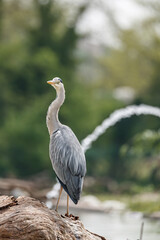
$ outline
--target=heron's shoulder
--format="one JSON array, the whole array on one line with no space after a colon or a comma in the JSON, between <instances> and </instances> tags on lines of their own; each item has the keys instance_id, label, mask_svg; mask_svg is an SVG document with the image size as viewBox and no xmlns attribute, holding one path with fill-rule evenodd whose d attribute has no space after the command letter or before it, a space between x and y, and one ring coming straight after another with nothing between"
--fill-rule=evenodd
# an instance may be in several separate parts
<instances>
[{"instance_id":1,"label":"heron's shoulder","mask_svg":"<svg viewBox=\"0 0 160 240\"><path fill-rule=\"evenodd\" d=\"M76 137L74 133L71 128L65 125L63 125L59 126L59 127L55 132L54 131L52 135L54 135L52 136L56 135L60 136L64 138L68 138L72 136L72 137Z\"/></svg>"},{"instance_id":2,"label":"heron's shoulder","mask_svg":"<svg viewBox=\"0 0 160 240\"><path fill-rule=\"evenodd\" d=\"M63 134L68 134L75 135L71 128L65 125L62 125L59 129L62 133Z\"/></svg>"},{"instance_id":3,"label":"heron's shoulder","mask_svg":"<svg viewBox=\"0 0 160 240\"><path fill-rule=\"evenodd\" d=\"M55 144L61 147L61 148L65 148L65 150L67 149L75 153L76 154L78 152L82 154L83 156L81 144L80 143L73 131L69 127L65 125L61 125L61 126L54 135L54 133L53 133L51 138L51 142L50 142L52 145Z\"/></svg>"},{"instance_id":4,"label":"heron's shoulder","mask_svg":"<svg viewBox=\"0 0 160 240\"><path fill-rule=\"evenodd\" d=\"M55 139L54 138L58 139L58 138L65 141L71 140L70 141L72 140L73 141L78 141L78 140L74 133L71 129L71 128L65 125L61 125L56 131L52 133L51 139Z\"/></svg>"}]
</instances>

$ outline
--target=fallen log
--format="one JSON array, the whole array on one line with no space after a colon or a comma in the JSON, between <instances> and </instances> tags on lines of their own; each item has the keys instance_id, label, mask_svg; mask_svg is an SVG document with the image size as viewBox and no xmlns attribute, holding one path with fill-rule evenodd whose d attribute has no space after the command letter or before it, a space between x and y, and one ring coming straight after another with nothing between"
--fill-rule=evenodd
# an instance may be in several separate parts
<instances>
[{"instance_id":1,"label":"fallen log","mask_svg":"<svg viewBox=\"0 0 160 240\"><path fill-rule=\"evenodd\" d=\"M28 194L32 194L32 192L35 192L36 186L33 182L29 181L22 180L18 179L0 178L0 194L3 195L1 194L7 195L13 191L15 189L19 189L26 192Z\"/></svg>"},{"instance_id":2,"label":"fallen log","mask_svg":"<svg viewBox=\"0 0 160 240\"><path fill-rule=\"evenodd\" d=\"M105 240L105 238L98 235L90 232L86 230L81 222L78 218L70 215L70 217L59 215L55 210L50 210L42 203L34 198L26 197L21 196L16 199L13 197L4 196L0 196L0 240L8 240L6 239L15 240Z\"/></svg>"},{"instance_id":3,"label":"fallen log","mask_svg":"<svg viewBox=\"0 0 160 240\"><path fill-rule=\"evenodd\" d=\"M14 197L23 196L21 195L32 197L37 199L41 201L45 201L46 199L46 194L49 190L51 187L49 183L45 184L39 184L38 181L30 181L18 179L6 178L0 178L0 195L13 195ZM48 186L46 189L46 185L48 184Z\"/></svg>"}]
</instances>

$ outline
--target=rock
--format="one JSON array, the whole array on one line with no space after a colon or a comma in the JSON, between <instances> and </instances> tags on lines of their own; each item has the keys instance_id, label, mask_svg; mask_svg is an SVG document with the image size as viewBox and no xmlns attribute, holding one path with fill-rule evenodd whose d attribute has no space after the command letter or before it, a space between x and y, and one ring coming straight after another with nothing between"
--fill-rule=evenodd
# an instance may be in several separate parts
<instances>
[{"instance_id":1,"label":"rock","mask_svg":"<svg viewBox=\"0 0 160 240\"><path fill-rule=\"evenodd\" d=\"M64 216L60 216L56 211L50 210L42 203L34 198L23 196L17 198L5 196L0 196L0 240L4 240L8 239L13 240L105 240L105 238L90 232L86 230L81 222L78 218L71 215L68 217Z\"/></svg>"},{"instance_id":2,"label":"rock","mask_svg":"<svg viewBox=\"0 0 160 240\"><path fill-rule=\"evenodd\" d=\"M11 195L12 195L16 198L20 196L30 196L28 192L23 190L19 188L15 188L11 191Z\"/></svg>"},{"instance_id":3,"label":"rock","mask_svg":"<svg viewBox=\"0 0 160 240\"><path fill-rule=\"evenodd\" d=\"M101 209L101 203L102 205L101 201L98 201L100 200L96 197L92 195L88 195L83 197L82 197L80 201L80 204L83 206L90 208L97 208Z\"/></svg>"},{"instance_id":4,"label":"rock","mask_svg":"<svg viewBox=\"0 0 160 240\"><path fill-rule=\"evenodd\" d=\"M145 217L157 220L160 220L160 211L156 211L158 212L154 212L150 214L146 214Z\"/></svg>"},{"instance_id":5,"label":"rock","mask_svg":"<svg viewBox=\"0 0 160 240\"><path fill-rule=\"evenodd\" d=\"M126 209L126 204L119 201L113 200L108 200L104 202L103 203L103 209L106 211L122 211Z\"/></svg>"}]
</instances>

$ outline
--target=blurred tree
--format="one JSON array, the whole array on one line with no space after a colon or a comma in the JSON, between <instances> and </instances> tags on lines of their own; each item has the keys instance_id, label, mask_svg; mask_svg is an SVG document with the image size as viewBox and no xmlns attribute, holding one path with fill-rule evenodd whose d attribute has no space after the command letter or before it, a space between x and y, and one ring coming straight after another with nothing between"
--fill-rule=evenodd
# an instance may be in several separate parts
<instances>
[{"instance_id":1,"label":"blurred tree","mask_svg":"<svg viewBox=\"0 0 160 240\"><path fill-rule=\"evenodd\" d=\"M46 47L46 46L56 53L59 59L60 63L66 67L69 66L73 69L75 62L74 53L77 42L81 36L76 30L76 26L79 19L88 6L85 2L76 12L74 19L71 24L67 26L64 12L68 11L67 10L67 6L64 8L56 3L56 1L49 0L45 2L44 1L34 0L35 8L38 14L38 24L31 29L31 43L34 51L42 47Z\"/></svg>"},{"instance_id":2,"label":"blurred tree","mask_svg":"<svg viewBox=\"0 0 160 240\"><path fill-rule=\"evenodd\" d=\"M0 39L2 35L2 28L3 14L3 0L0 0Z\"/></svg>"},{"instance_id":3,"label":"blurred tree","mask_svg":"<svg viewBox=\"0 0 160 240\"><path fill-rule=\"evenodd\" d=\"M145 132L139 133L138 133L133 137L129 143L122 145L120 152L122 157L125 161L127 166L127 178L131 180L138 181L146 184L153 183L155 187L159 187L159 167L160 161L159 157L160 147L160 132L158 131L148 130L143 131Z\"/></svg>"},{"instance_id":4,"label":"blurred tree","mask_svg":"<svg viewBox=\"0 0 160 240\"><path fill-rule=\"evenodd\" d=\"M156 29L157 23L159 23L159 14L155 14L153 22L152 16L146 19L142 22L131 29L124 30L119 28L117 32L119 39L119 45L114 48L106 48L106 54L99 58L99 63L101 67L102 71L98 84L99 88L107 91L111 91L115 88L123 86L128 86L134 89L136 94L136 97L132 102L137 104L144 103L151 105L155 105L159 106L160 100L159 63L159 56L160 38L159 33ZM99 144L107 148L109 143L110 152L107 152L105 161L109 162L106 172L107 176L119 180L123 180L129 177L128 170L133 168L126 163L126 159L120 153L121 146L129 141L136 134L143 131L147 128L158 130L159 126L159 119L147 116L148 117L133 117L130 119L123 120L115 126L113 130L108 130L106 134L102 137L102 141L98 140L95 146ZM140 159L136 166L138 170L141 163ZM145 2L147 8L151 6ZM148 150L152 153L152 146ZM101 152L99 159L104 155ZM121 103L123 106L123 100L119 100ZM153 11L158 11L158 7ZM154 3L152 7L155 8ZM127 131L125 130L127 125ZM141 144L141 150L143 149ZM148 180L150 175L148 174ZM160 7L159 2L158 5Z\"/></svg>"},{"instance_id":5,"label":"blurred tree","mask_svg":"<svg viewBox=\"0 0 160 240\"><path fill-rule=\"evenodd\" d=\"M94 55L97 49L92 48L94 54L89 55L85 48L77 49L78 44L82 37L77 31L77 24L89 6L88 1L78 6L68 21L69 10L73 7L53 0L36 0L26 1L16 0L4 1L0 0L0 85L0 137L0 174L4 176L13 175L24 177L50 167L50 163L48 155L48 135L45 123L45 116L49 105L55 96L54 91L47 86L46 81L56 75L61 77L64 81L66 92L66 100L60 112L60 118L63 123L69 125L75 132L77 136L81 139L91 132L97 124L107 117L116 109L126 106L126 102L116 99L113 92L116 87L129 86L135 90L136 98L129 103L145 103L159 105L159 70L160 58L159 54L160 38L156 27L159 22L159 12L153 8L154 18L150 18L130 29L124 30L119 28L112 15L108 15L120 42L116 47L99 47L101 54ZM123 146L129 146L131 141L136 150L136 141L132 142L132 138L147 128L154 130L159 129L159 120L149 117L135 117L124 120L111 128L93 144L93 148L87 152L88 175L114 178L119 182L130 178L134 179L132 170L133 166L132 158L122 153ZM146 156L140 155L135 167L140 170ZM149 179L149 174L145 169L144 178ZM153 146L148 144L148 151L152 151ZM137 179L141 179L138 172L136 172ZM153 183L156 178L153 170ZM139 147L143 151L143 145ZM88 71L85 69L89 66Z\"/></svg>"},{"instance_id":6,"label":"blurred tree","mask_svg":"<svg viewBox=\"0 0 160 240\"><path fill-rule=\"evenodd\" d=\"M0 146L0 174L4 176L11 175L26 176L42 170L50 164L48 154L48 135L45 120L45 116L49 105L55 96L54 90L50 89L45 82L49 79L57 75L63 78L67 94L66 102L60 113L60 117L62 121L72 127L78 136L82 138L84 134L95 126L97 119L93 117L97 107L89 108L93 99L87 99L88 95L88 90L76 79L74 66L76 63L76 58L74 54L76 44L80 36L76 32L76 23L87 6L85 5L77 10L72 28L67 26L64 12L67 8L63 9L54 1L32 1L29 3L23 3L19 0L4 2L2 29L3 29L0 47L0 82L1 86L0 93L0 107L1 122L0 133L1 137ZM87 121L89 117L92 121ZM78 121L81 117L82 121Z\"/></svg>"}]
</instances>

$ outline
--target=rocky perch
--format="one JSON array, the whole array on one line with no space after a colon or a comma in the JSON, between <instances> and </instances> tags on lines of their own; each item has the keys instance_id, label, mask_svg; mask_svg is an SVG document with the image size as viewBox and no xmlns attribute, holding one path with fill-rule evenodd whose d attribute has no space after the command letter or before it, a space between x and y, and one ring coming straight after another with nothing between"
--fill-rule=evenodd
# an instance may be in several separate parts
<instances>
[{"instance_id":1,"label":"rocky perch","mask_svg":"<svg viewBox=\"0 0 160 240\"><path fill-rule=\"evenodd\" d=\"M37 200L29 197L25 197L21 196L16 199L14 197L4 196L0 196L0 240L8 240L6 239L15 240L105 240L105 238L93 233L92 233L85 229L78 217L71 216L67 217L68 216L59 215L56 211L48 209L44 204Z\"/></svg>"}]
</instances>

